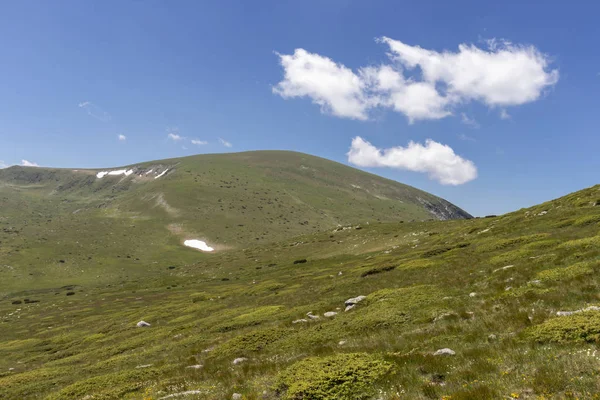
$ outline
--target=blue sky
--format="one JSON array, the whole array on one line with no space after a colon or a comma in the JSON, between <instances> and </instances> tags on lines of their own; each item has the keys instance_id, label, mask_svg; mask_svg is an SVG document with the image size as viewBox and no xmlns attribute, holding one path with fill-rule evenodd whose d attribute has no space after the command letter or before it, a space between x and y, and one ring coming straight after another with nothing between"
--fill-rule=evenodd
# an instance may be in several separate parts
<instances>
[{"instance_id":1,"label":"blue sky","mask_svg":"<svg viewBox=\"0 0 600 400\"><path fill-rule=\"evenodd\" d=\"M63 1L59 2L25 1L4 3L0 19L0 158L5 166L27 162L54 167L106 167L190 154L265 149L287 149L309 153L354 165L444 197L476 215L497 214L529 206L598 183L600 127L600 53L596 50L600 27L595 21L600 7L587 2L571 8L557 2L490 2L302 1L221 1ZM354 157L346 155L353 143Z\"/></svg>"}]
</instances>

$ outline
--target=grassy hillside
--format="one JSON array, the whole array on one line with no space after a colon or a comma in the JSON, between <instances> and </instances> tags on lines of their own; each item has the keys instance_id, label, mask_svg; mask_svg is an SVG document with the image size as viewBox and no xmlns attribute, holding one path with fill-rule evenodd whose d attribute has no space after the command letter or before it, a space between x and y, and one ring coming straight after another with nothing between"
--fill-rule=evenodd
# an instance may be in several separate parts
<instances>
[{"instance_id":1,"label":"grassy hillside","mask_svg":"<svg viewBox=\"0 0 600 400\"><path fill-rule=\"evenodd\" d=\"M264 151L215 155L205 155L151 162L103 170L79 170L13 167L0 171L0 259L6 267L0 270L0 295L17 290L62 286L65 282L82 285L136 279L157 271L162 272L165 265L192 263L207 257L203 253L182 247L184 239L204 240L218 252L240 249L345 225L367 224L382 221L405 221L470 217L467 213L441 199L411 187L320 158L295 152ZM102 172L131 171L128 175L102 176Z\"/></svg>"},{"instance_id":2,"label":"grassy hillside","mask_svg":"<svg viewBox=\"0 0 600 400\"><path fill-rule=\"evenodd\" d=\"M146 275L126 278L127 271L110 283L99 281L77 286L67 280L50 289L13 292L0 302L0 398L97 399L229 399L237 392L245 399L531 399L598 398L600 391L600 295L600 185L538 206L497 217L447 221L371 223L339 229L331 229L204 255L195 262L179 260L148 265ZM29 209L29 203L11 197L13 210ZM26 226L14 234L26 245L30 240ZM345 301L360 295L367 296L346 312ZM69 261L50 266L59 274ZM151 324L148 328L135 327L141 319ZM118 235L113 241L126 246L127 240ZM43 215L47 202L39 200Z\"/></svg>"}]
</instances>

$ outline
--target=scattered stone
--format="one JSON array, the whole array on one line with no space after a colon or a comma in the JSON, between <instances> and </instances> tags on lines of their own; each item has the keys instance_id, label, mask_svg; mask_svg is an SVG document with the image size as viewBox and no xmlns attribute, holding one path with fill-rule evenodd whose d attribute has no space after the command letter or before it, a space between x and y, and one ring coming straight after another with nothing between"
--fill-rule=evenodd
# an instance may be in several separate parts
<instances>
[{"instance_id":1,"label":"scattered stone","mask_svg":"<svg viewBox=\"0 0 600 400\"><path fill-rule=\"evenodd\" d=\"M569 316L577 313L591 311L600 311L600 307L596 306L590 306L585 308L577 310L571 311L559 311L555 314L558 316Z\"/></svg>"},{"instance_id":2,"label":"scattered stone","mask_svg":"<svg viewBox=\"0 0 600 400\"><path fill-rule=\"evenodd\" d=\"M329 318L333 317L339 313L331 311L330 312L326 312L323 314L324 316Z\"/></svg>"},{"instance_id":3,"label":"scattered stone","mask_svg":"<svg viewBox=\"0 0 600 400\"><path fill-rule=\"evenodd\" d=\"M243 398L242 394L236 393L235 392L232 396L232 400L241 400Z\"/></svg>"},{"instance_id":4,"label":"scattered stone","mask_svg":"<svg viewBox=\"0 0 600 400\"><path fill-rule=\"evenodd\" d=\"M142 321L139 322L135 325L139 328L145 327L149 327L152 325L148 323L142 320Z\"/></svg>"},{"instance_id":5,"label":"scattered stone","mask_svg":"<svg viewBox=\"0 0 600 400\"><path fill-rule=\"evenodd\" d=\"M541 216L545 215L549 212L545 210L543 211L542 211L536 215Z\"/></svg>"},{"instance_id":6,"label":"scattered stone","mask_svg":"<svg viewBox=\"0 0 600 400\"><path fill-rule=\"evenodd\" d=\"M346 312L350 310L355 307L355 304L350 304L352 305L348 305L345 309L344 311Z\"/></svg>"},{"instance_id":7,"label":"scattered stone","mask_svg":"<svg viewBox=\"0 0 600 400\"><path fill-rule=\"evenodd\" d=\"M493 334L491 334L488 336L488 340L493 341L495 341L497 339L497 335Z\"/></svg>"},{"instance_id":8,"label":"scattered stone","mask_svg":"<svg viewBox=\"0 0 600 400\"><path fill-rule=\"evenodd\" d=\"M443 313L435 317L433 321L435 322L448 318L457 317L457 314L452 312L446 312L448 313Z\"/></svg>"},{"instance_id":9,"label":"scattered stone","mask_svg":"<svg viewBox=\"0 0 600 400\"><path fill-rule=\"evenodd\" d=\"M138 369L147 368L152 366L154 364L145 364L143 365L139 365L134 368Z\"/></svg>"},{"instance_id":10,"label":"scattered stone","mask_svg":"<svg viewBox=\"0 0 600 400\"><path fill-rule=\"evenodd\" d=\"M309 321L306 319L299 319L297 320L292 321L292 324L303 323L305 323Z\"/></svg>"},{"instance_id":11,"label":"scattered stone","mask_svg":"<svg viewBox=\"0 0 600 400\"><path fill-rule=\"evenodd\" d=\"M234 359L232 363L232 364L237 365L245 361L247 361L247 358L243 357L239 357L239 358Z\"/></svg>"},{"instance_id":12,"label":"scattered stone","mask_svg":"<svg viewBox=\"0 0 600 400\"><path fill-rule=\"evenodd\" d=\"M448 348L443 348L438 350L433 353L434 356L445 355L452 355L452 356L456 354L455 351L452 350Z\"/></svg>"},{"instance_id":13,"label":"scattered stone","mask_svg":"<svg viewBox=\"0 0 600 400\"><path fill-rule=\"evenodd\" d=\"M514 265L508 265L504 267L503 267L493 270L494 273L498 271L505 270L509 269L514 268Z\"/></svg>"},{"instance_id":14,"label":"scattered stone","mask_svg":"<svg viewBox=\"0 0 600 400\"><path fill-rule=\"evenodd\" d=\"M13 371L16 369L14 368L9 368L8 371Z\"/></svg>"},{"instance_id":15,"label":"scattered stone","mask_svg":"<svg viewBox=\"0 0 600 400\"><path fill-rule=\"evenodd\" d=\"M366 296L362 295L346 300L345 303L346 306L356 304L360 302L365 299L366 299Z\"/></svg>"},{"instance_id":16,"label":"scattered stone","mask_svg":"<svg viewBox=\"0 0 600 400\"><path fill-rule=\"evenodd\" d=\"M512 286L507 286L506 288L505 286L505 291L509 291L512 290Z\"/></svg>"},{"instance_id":17,"label":"scattered stone","mask_svg":"<svg viewBox=\"0 0 600 400\"><path fill-rule=\"evenodd\" d=\"M199 390L192 390L188 391L176 393L159 398L160 400L187 396L195 394L202 394L203 392Z\"/></svg>"},{"instance_id":18,"label":"scattered stone","mask_svg":"<svg viewBox=\"0 0 600 400\"><path fill-rule=\"evenodd\" d=\"M307 315L308 318L314 320L319 319L320 317L316 315L313 315L312 312L308 312Z\"/></svg>"},{"instance_id":19,"label":"scattered stone","mask_svg":"<svg viewBox=\"0 0 600 400\"><path fill-rule=\"evenodd\" d=\"M339 346L342 346L346 344L348 342L345 340L340 340L338 343Z\"/></svg>"},{"instance_id":20,"label":"scattered stone","mask_svg":"<svg viewBox=\"0 0 600 400\"><path fill-rule=\"evenodd\" d=\"M203 367L203 365L199 364L194 365L188 366L185 368L190 369L199 369Z\"/></svg>"},{"instance_id":21,"label":"scattered stone","mask_svg":"<svg viewBox=\"0 0 600 400\"><path fill-rule=\"evenodd\" d=\"M478 294L474 292L471 292L469 295L469 297L473 298L474 297Z\"/></svg>"},{"instance_id":22,"label":"scattered stone","mask_svg":"<svg viewBox=\"0 0 600 400\"><path fill-rule=\"evenodd\" d=\"M339 276L343 275L342 271L339 271L338 273L338 277Z\"/></svg>"}]
</instances>

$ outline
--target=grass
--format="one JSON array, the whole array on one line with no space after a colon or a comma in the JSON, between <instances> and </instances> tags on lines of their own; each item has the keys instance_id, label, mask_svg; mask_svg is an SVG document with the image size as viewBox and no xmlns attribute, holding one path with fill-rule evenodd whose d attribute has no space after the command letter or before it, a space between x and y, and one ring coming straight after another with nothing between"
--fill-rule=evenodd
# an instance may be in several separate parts
<instances>
[{"instance_id":1,"label":"grass","mask_svg":"<svg viewBox=\"0 0 600 400\"><path fill-rule=\"evenodd\" d=\"M260 240L204 255L181 247L178 240L164 239L170 219L153 217L140 205L139 213L108 201L108 207L71 214L81 203L47 201L41 187L39 194L17 191L0 195L7 211L2 217L0 329L0 398L13 399L43 398L154 399L193 390L186 398L226 399L239 392L245 399L358 398L403 399L592 398L600 392L599 312L589 311L558 317L556 311L579 310L598 303L600 247L595 223L572 223L579 220L594 220L599 214L600 185L544 204L501 216L468 220L361 223L362 229L301 231L275 240ZM158 248L144 253L136 237L129 234L132 224L147 234L144 239ZM363 294L367 298L345 313L345 300ZM433 356L436 349L451 348L455 356ZM152 324L147 328L135 327L140 319ZM53 221L36 228L42 216ZM329 318L322 315L330 310L339 313ZM234 365L232 360L242 357L247 360ZM165 196L178 209L186 208Z\"/></svg>"}]
</instances>

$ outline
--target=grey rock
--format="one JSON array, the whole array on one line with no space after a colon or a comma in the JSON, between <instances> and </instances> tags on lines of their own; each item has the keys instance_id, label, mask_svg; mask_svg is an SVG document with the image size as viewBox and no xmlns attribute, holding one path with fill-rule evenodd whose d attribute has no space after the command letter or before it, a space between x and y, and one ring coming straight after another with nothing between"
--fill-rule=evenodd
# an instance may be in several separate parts
<instances>
[{"instance_id":1,"label":"grey rock","mask_svg":"<svg viewBox=\"0 0 600 400\"><path fill-rule=\"evenodd\" d=\"M342 346L346 344L348 342L345 340L340 340L338 344L338 345Z\"/></svg>"},{"instance_id":2,"label":"grey rock","mask_svg":"<svg viewBox=\"0 0 600 400\"><path fill-rule=\"evenodd\" d=\"M433 353L434 356L445 355L452 355L452 356L456 354L455 351L452 350L448 348L443 348L438 350Z\"/></svg>"},{"instance_id":3,"label":"grey rock","mask_svg":"<svg viewBox=\"0 0 600 400\"><path fill-rule=\"evenodd\" d=\"M569 316L577 313L591 311L600 311L600 307L596 306L590 306L585 308L577 310L571 311L559 311L555 314L558 316Z\"/></svg>"},{"instance_id":4,"label":"grey rock","mask_svg":"<svg viewBox=\"0 0 600 400\"><path fill-rule=\"evenodd\" d=\"M349 299L345 301L345 306L354 305L366 299L366 296L362 295L352 298Z\"/></svg>"},{"instance_id":5,"label":"grey rock","mask_svg":"<svg viewBox=\"0 0 600 400\"><path fill-rule=\"evenodd\" d=\"M232 400L241 400L243 396L241 395L243 394L235 393L232 396Z\"/></svg>"},{"instance_id":6,"label":"grey rock","mask_svg":"<svg viewBox=\"0 0 600 400\"><path fill-rule=\"evenodd\" d=\"M235 365L239 364L245 361L247 361L247 358L243 357L239 357L239 358L234 359L232 363Z\"/></svg>"},{"instance_id":7,"label":"grey rock","mask_svg":"<svg viewBox=\"0 0 600 400\"><path fill-rule=\"evenodd\" d=\"M188 369L199 369L203 367L203 365L199 364L195 364L197 365L192 365L185 367Z\"/></svg>"},{"instance_id":8,"label":"grey rock","mask_svg":"<svg viewBox=\"0 0 600 400\"><path fill-rule=\"evenodd\" d=\"M469 295L469 297L473 298L474 297L478 294L474 292L471 292Z\"/></svg>"},{"instance_id":9,"label":"grey rock","mask_svg":"<svg viewBox=\"0 0 600 400\"><path fill-rule=\"evenodd\" d=\"M329 318L333 317L339 313L331 311L329 312L325 312L323 315L328 318Z\"/></svg>"},{"instance_id":10,"label":"grey rock","mask_svg":"<svg viewBox=\"0 0 600 400\"><path fill-rule=\"evenodd\" d=\"M139 322L135 325L139 328L144 327L149 327L152 325L148 323L142 320L142 321Z\"/></svg>"},{"instance_id":11,"label":"grey rock","mask_svg":"<svg viewBox=\"0 0 600 400\"><path fill-rule=\"evenodd\" d=\"M292 324L303 323L309 322L308 321L307 319L298 319L293 321L292 320Z\"/></svg>"},{"instance_id":12,"label":"grey rock","mask_svg":"<svg viewBox=\"0 0 600 400\"><path fill-rule=\"evenodd\" d=\"M493 341L495 341L497 339L497 335L493 334L491 334L488 336L488 340Z\"/></svg>"},{"instance_id":13,"label":"grey rock","mask_svg":"<svg viewBox=\"0 0 600 400\"><path fill-rule=\"evenodd\" d=\"M350 310L355 307L355 304L350 304L352 305L348 305L345 309L344 311L346 312Z\"/></svg>"}]
</instances>

